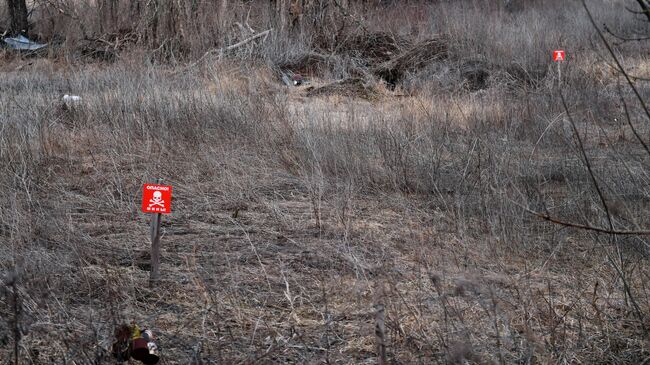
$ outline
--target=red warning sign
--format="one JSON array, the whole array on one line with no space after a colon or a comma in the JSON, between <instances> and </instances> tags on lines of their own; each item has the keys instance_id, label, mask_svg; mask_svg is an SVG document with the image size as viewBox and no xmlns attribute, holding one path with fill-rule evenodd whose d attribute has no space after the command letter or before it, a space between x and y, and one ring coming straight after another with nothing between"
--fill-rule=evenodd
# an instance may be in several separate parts
<instances>
[{"instance_id":1,"label":"red warning sign","mask_svg":"<svg viewBox=\"0 0 650 365\"><path fill-rule=\"evenodd\" d=\"M172 186L152 184L144 184L143 188L142 203L142 212L147 213L156 213L167 214L171 213L171 208Z\"/></svg>"},{"instance_id":2,"label":"red warning sign","mask_svg":"<svg viewBox=\"0 0 650 365\"><path fill-rule=\"evenodd\" d=\"M565 54L564 50L554 50L553 53L553 61L558 62L564 61L565 59Z\"/></svg>"}]
</instances>

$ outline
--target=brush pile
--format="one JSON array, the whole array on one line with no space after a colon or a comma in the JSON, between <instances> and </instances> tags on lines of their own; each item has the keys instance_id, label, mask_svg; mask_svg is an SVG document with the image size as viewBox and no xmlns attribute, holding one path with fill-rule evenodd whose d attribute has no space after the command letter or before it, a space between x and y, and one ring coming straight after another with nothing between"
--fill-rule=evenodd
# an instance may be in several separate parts
<instances>
[{"instance_id":1,"label":"brush pile","mask_svg":"<svg viewBox=\"0 0 650 365\"><path fill-rule=\"evenodd\" d=\"M358 33L345 40L340 47L340 52L359 60L367 66L372 67L380 63L388 61L392 58L400 54L411 47L412 43L408 39L384 32L377 32L373 33Z\"/></svg>"},{"instance_id":2,"label":"brush pile","mask_svg":"<svg viewBox=\"0 0 650 365\"><path fill-rule=\"evenodd\" d=\"M448 58L446 37L437 36L415 44L405 38L384 32L374 33L358 33L350 36L337 47L334 51L329 53L321 50L306 53L295 59L283 62L277 66L283 72L298 72L311 75L322 75L336 65L346 64L348 74L352 76L309 91L307 96L331 94L336 93L342 95L368 97L367 79L377 77L381 79L393 88L403 81L406 74L418 71L433 62Z\"/></svg>"},{"instance_id":3,"label":"brush pile","mask_svg":"<svg viewBox=\"0 0 650 365\"><path fill-rule=\"evenodd\" d=\"M423 68L432 62L442 60L448 57L448 50L446 37L438 36L416 44L404 52L374 68L373 73L380 77L390 85L394 86L403 80L404 76L408 73L417 71Z\"/></svg>"},{"instance_id":4,"label":"brush pile","mask_svg":"<svg viewBox=\"0 0 650 365\"><path fill-rule=\"evenodd\" d=\"M406 38L384 32L366 33L350 35L333 51L320 50L308 52L290 61L279 64L280 74L295 72L305 75L340 78L339 80L318 88L307 89L307 96L336 94L346 96L372 98L378 95L376 89L366 86L378 80L383 81L392 91L399 86L404 87L416 76L433 72L431 65L444 63L447 69L453 70L455 85L472 92L488 88L495 79L508 81L505 85L535 87L545 76L545 72L532 72L514 63L502 65L481 58L473 59L460 59L449 52L449 37L439 35L414 43Z\"/></svg>"}]
</instances>

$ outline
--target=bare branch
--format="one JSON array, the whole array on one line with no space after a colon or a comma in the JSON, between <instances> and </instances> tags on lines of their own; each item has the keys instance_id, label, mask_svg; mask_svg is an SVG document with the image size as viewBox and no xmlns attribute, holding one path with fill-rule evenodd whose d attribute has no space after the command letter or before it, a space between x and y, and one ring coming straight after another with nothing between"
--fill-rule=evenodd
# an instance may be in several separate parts
<instances>
[{"instance_id":1,"label":"bare branch","mask_svg":"<svg viewBox=\"0 0 650 365\"><path fill-rule=\"evenodd\" d=\"M633 133L635 137L643 147L650 157L650 149L644 141L632 123L631 118L627 104L623 96L620 86L620 82L617 82L617 86L620 100L623 106L627 123Z\"/></svg>"},{"instance_id":2,"label":"bare branch","mask_svg":"<svg viewBox=\"0 0 650 365\"><path fill-rule=\"evenodd\" d=\"M582 0L582 4L586 11L590 21L612 57L616 63L617 66L620 71L625 77L629 85L634 92L642 107L650 123L650 111L630 77L625 70L619 60L609 43L602 32L598 27L595 22L595 21L584 0Z\"/></svg>"},{"instance_id":3,"label":"bare branch","mask_svg":"<svg viewBox=\"0 0 650 365\"><path fill-rule=\"evenodd\" d=\"M650 230L629 231L625 230L612 230L605 228L597 227L589 225L566 221L550 216L550 215L534 211L530 209L519 204L515 203L517 205L526 211L526 212L536 216L546 221L556 224L568 227L575 228L604 234L617 235L637 235L641 236L650 235Z\"/></svg>"},{"instance_id":4,"label":"bare branch","mask_svg":"<svg viewBox=\"0 0 650 365\"><path fill-rule=\"evenodd\" d=\"M618 45L627 42L639 41L643 41L650 40L650 36L636 37L626 37L615 33L606 25L604 25L604 29L607 33L616 38L621 42L615 43L615 45Z\"/></svg>"},{"instance_id":5,"label":"bare branch","mask_svg":"<svg viewBox=\"0 0 650 365\"><path fill-rule=\"evenodd\" d=\"M262 37L266 37L274 29L268 29L268 30L261 32L243 40L234 44L222 48L216 49L212 49L208 51L202 56L197 60L176 73L180 73L187 70L195 67L204 61L210 55L223 53L223 52L235 49L249 43L254 40Z\"/></svg>"},{"instance_id":6,"label":"bare branch","mask_svg":"<svg viewBox=\"0 0 650 365\"><path fill-rule=\"evenodd\" d=\"M598 183L587 155L581 138L567 105L564 96L560 89L560 95L562 102L564 108L567 114L567 118L571 125L575 136L586 167L588 171L590 177L599 197L602 205L606 213L610 232L614 230L613 222L610 211L603 193Z\"/></svg>"}]
</instances>

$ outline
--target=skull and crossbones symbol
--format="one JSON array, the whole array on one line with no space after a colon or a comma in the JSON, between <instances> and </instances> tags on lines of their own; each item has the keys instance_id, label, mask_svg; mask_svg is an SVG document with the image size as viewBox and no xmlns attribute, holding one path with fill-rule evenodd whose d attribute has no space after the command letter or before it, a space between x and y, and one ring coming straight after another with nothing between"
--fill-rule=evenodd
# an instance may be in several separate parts
<instances>
[{"instance_id":1,"label":"skull and crossbones symbol","mask_svg":"<svg viewBox=\"0 0 650 365\"><path fill-rule=\"evenodd\" d=\"M162 193L159 191L154 191L153 194L153 198L149 200L150 203L148 207L151 208L155 206L160 206L158 207L164 208L164 201L162 198Z\"/></svg>"}]
</instances>

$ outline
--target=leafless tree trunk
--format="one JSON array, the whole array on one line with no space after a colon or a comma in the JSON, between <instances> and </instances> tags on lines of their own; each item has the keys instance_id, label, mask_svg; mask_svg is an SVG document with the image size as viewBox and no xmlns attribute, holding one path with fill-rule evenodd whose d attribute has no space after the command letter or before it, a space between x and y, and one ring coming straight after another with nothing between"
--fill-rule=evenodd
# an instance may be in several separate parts
<instances>
[{"instance_id":1,"label":"leafless tree trunk","mask_svg":"<svg viewBox=\"0 0 650 365\"><path fill-rule=\"evenodd\" d=\"M276 5L277 5L277 9L276 10L278 15L278 19L279 23L278 32L282 32L286 26L287 20L286 21L287 11L286 0L277 0Z\"/></svg>"},{"instance_id":2,"label":"leafless tree trunk","mask_svg":"<svg viewBox=\"0 0 650 365\"><path fill-rule=\"evenodd\" d=\"M304 7L304 0L291 0L289 9L290 21L290 28L292 33L296 34L300 34L302 30L302 23Z\"/></svg>"},{"instance_id":3,"label":"leafless tree trunk","mask_svg":"<svg viewBox=\"0 0 650 365\"><path fill-rule=\"evenodd\" d=\"M284 29L286 21L286 12L287 8L286 4L286 0L269 0L269 9L270 27L275 29L279 34Z\"/></svg>"},{"instance_id":4,"label":"leafless tree trunk","mask_svg":"<svg viewBox=\"0 0 650 365\"><path fill-rule=\"evenodd\" d=\"M146 11L145 34L145 40L149 43L150 47L155 48L157 47L158 32L159 18L159 7L158 0L154 0L146 3Z\"/></svg>"},{"instance_id":5,"label":"leafless tree trunk","mask_svg":"<svg viewBox=\"0 0 650 365\"><path fill-rule=\"evenodd\" d=\"M227 13L228 7L228 1L226 0L221 0L219 4L218 10L219 32L220 32L222 36L226 31L226 23L227 25L226 19L228 12Z\"/></svg>"},{"instance_id":6,"label":"leafless tree trunk","mask_svg":"<svg viewBox=\"0 0 650 365\"><path fill-rule=\"evenodd\" d=\"M99 24L100 28L100 33L109 33L117 31L117 9L119 5L116 0L101 0L98 5Z\"/></svg>"},{"instance_id":7,"label":"leafless tree trunk","mask_svg":"<svg viewBox=\"0 0 650 365\"><path fill-rule=\"evenodd\" d=\"M276 0L269 0L268 5L268 16L269 22L268 27L270 28L274 28L275 26L275 14Z\"/></svg>"},{"instance_id":8,"label":"leafless tree trunk","mask_svg":"<svg viewBox=\"0 0 650 365\"><path fill-rule=\"evenodd\" d=\"M28 32L28 15L27 8L25 0L7 0L8 8L11 21L11 27L10 31L12 35L22 34L27 36Z\"/></svg>"}]
</instances>

